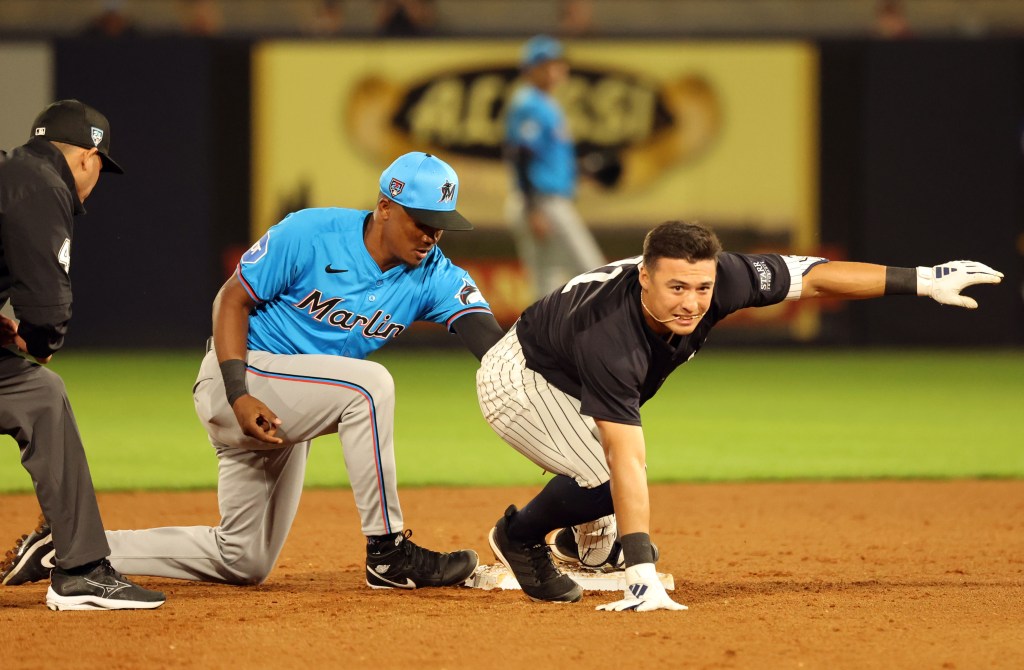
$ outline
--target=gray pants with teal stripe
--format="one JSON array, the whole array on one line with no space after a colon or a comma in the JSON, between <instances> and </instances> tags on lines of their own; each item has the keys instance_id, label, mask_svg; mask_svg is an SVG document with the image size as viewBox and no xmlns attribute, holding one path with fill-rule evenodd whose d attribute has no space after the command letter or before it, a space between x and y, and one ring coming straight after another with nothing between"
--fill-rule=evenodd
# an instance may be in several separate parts
<instances>
[{"instance_id":1,"label":"gray pants with teal stripe","mask_svg":"<svg viewBox=\"0 0 1024 670\"><path fill-rule=\"evenodd\" d=\"M292 524L301 496L310 441L321 435L338 433L364 535L380 535L403 530L403 521L398 499L393 442L394 384L387 370L375 362L327 355L281 355L249 351L247 380L249 392L269 407L283 421L276 435L284 439L284 445L269 445L243 434L227 401L215 352L205 356L194 390L195 407L219 459L218 497L221 517L220 526L173 527L130 531L107 531L112 565L123 573L241 584L259 583L265 580L279 555Z\"/></svg>"}]
</instances>

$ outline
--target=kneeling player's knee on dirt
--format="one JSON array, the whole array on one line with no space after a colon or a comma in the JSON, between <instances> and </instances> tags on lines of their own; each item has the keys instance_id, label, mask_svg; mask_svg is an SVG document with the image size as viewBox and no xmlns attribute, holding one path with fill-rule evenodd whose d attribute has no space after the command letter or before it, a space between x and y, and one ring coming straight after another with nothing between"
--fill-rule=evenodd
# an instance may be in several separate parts
<instances>
[{"instance_id":1,"label":"kneeling player's knee on dirt","mask_svg":"<svg viewBox=\"0 0 1024 670\"><path fill-rule=\"evenodd\" d=\"M230 583L241 585L253 585L262 583L266 580L272 569L276 558L261 550L258 543L252 544L245 542L232 542L230 538L221 538L220 547L224 562L230 573L227 578Z\"/></svg>"}]
</instances>

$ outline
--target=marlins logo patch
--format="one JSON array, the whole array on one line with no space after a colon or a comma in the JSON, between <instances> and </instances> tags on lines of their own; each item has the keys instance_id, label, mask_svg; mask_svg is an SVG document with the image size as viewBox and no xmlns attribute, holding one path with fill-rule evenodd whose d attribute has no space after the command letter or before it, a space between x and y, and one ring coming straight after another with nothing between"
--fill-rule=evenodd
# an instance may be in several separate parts
<instances>
[{"instance_id":1,"label":"marlins logo patch","mask_svg":"<svg viewBox=\"0 0 1024 670\"><path fill-rule=\"evenodd\" d=\"M405 184L401 181L393 177L389 185L389 190L392 197L397 197L401 193L404 188Z\"/></svg>"},{"instance_id":2,"label":"marlins logo patch","mask_svg":"<svg viewBox=\"0 0 1024 670\"><path fill-rule=\"evenodd\" d=\"M91 136L94 146L98 147L102 141L104 134L103 130L96 127L91 127Z\"/></svg>"},{"instance_id":3,"label":"marlins logo patch","mask_svg":"<svg viewBox=\"0 0 1024 670\"><path fill-rule=\"evenodd\" d=\"M463 284L456 297L462 304L467 305L483 302L484 298L478 288L468 280L464 278L463 280Z\"/></svg>"},{"instance_id":4,"label":"marlins logo patch","mask_svg":"<svg viewBox=\"0 0 1024 670\"><path fill-rule=\"evenodd\" d=\"M441 192L441 196L437 203L445 202L453 202L455 195L456 185L447 180L438 188Z\"/></svg>"}]
</instances>

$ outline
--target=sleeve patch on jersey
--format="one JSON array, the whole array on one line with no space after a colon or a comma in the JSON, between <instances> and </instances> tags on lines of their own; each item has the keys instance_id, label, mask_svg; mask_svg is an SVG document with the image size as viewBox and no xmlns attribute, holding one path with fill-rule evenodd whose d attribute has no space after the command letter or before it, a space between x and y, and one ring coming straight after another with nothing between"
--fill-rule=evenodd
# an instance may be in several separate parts
<instances>
[{"instance_id":1,"label":"sleeve patch on jersey","mask_svg":"<svg viewBox=\"0 0 1024 670\"><path fill-rule=\"evenodd\" d=\"M477 303L484 302L484 298L478 288L468 280L464 278L462 286L456 296L459 301L465 305L469 305Z\"/></svg>"},{"instance_id":2,"label":"sleeve patch on jersey","mask_svg":"<svg viewBox=\"0 0 1024 670\"><path fill-rule=\"evenodd\" d=\"M269 243L270 230L242 255L240 263L245 264L253 264L259 261L266 255Z\"/></svg>"},{"instance_id":3,"label":"sleeve patch on jersey","mask_svg":"<svg viewBox=\"0 0 1024 670\"><path fill-rule=\"evenodd\" d=\"M757 274L759 279L759 289L762 291L767 291L771 290L773 273L768 264L763 261L758 260L753 262L753 267Z\"/></svg>"},{"instance_id":4,"label":"sleeve patch on jersey","mask_svg":"<svg viewBox=\"0 0 1024 670\"><path fill-rule=\"evenodd\" d=\"M541 134L541 129L539 124L535 120L529 119L522 122L518 128L518 135L521 140L527 142L532 142L538 140Z\"/></svg>"}]
</instances>

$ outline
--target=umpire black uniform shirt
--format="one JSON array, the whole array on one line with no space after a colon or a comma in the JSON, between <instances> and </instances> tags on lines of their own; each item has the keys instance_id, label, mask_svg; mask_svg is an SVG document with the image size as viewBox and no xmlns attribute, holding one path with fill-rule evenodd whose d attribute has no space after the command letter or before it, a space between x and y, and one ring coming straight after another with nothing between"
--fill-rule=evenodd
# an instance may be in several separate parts
<instances>
[{"instance_id":1,"label":"umpire black uniform shirt","mask_svg":"<svg viewBox=\"0 0 1024 670\"><path fill-rule=\"evenodd\" d=\"M527 366L561 391L581 401L581 413L599 420L641 426L639 407L659 390L669 374L694 356L703 345L713 325L741 308L764 306L783 302L792 287L789 269L782 256L723 253L719 255L711 305L690 336L673 336L670 342L652 331L645 321L640 302L639 266L642 256L616 262L571 280L562 290L552 293L525 310L516 327Z\"/></svg>"},{"instance_id":2,"label":"umpire black uniform shirt","mask_svg":"<svg viewBox=\"0 0 1024 670\"><path fill-rule=\"evenodd\" d=\"M8 154L0 153L0 308L10 300L20 321L19 332L32 356L43 359L61 348L71 315L72 294L69 274L73 216L86 212L78 196L73 175L62 152L47 140L35 138ZM15 354L0 347L0 359Z\"/></svg>"}]
</instances>

